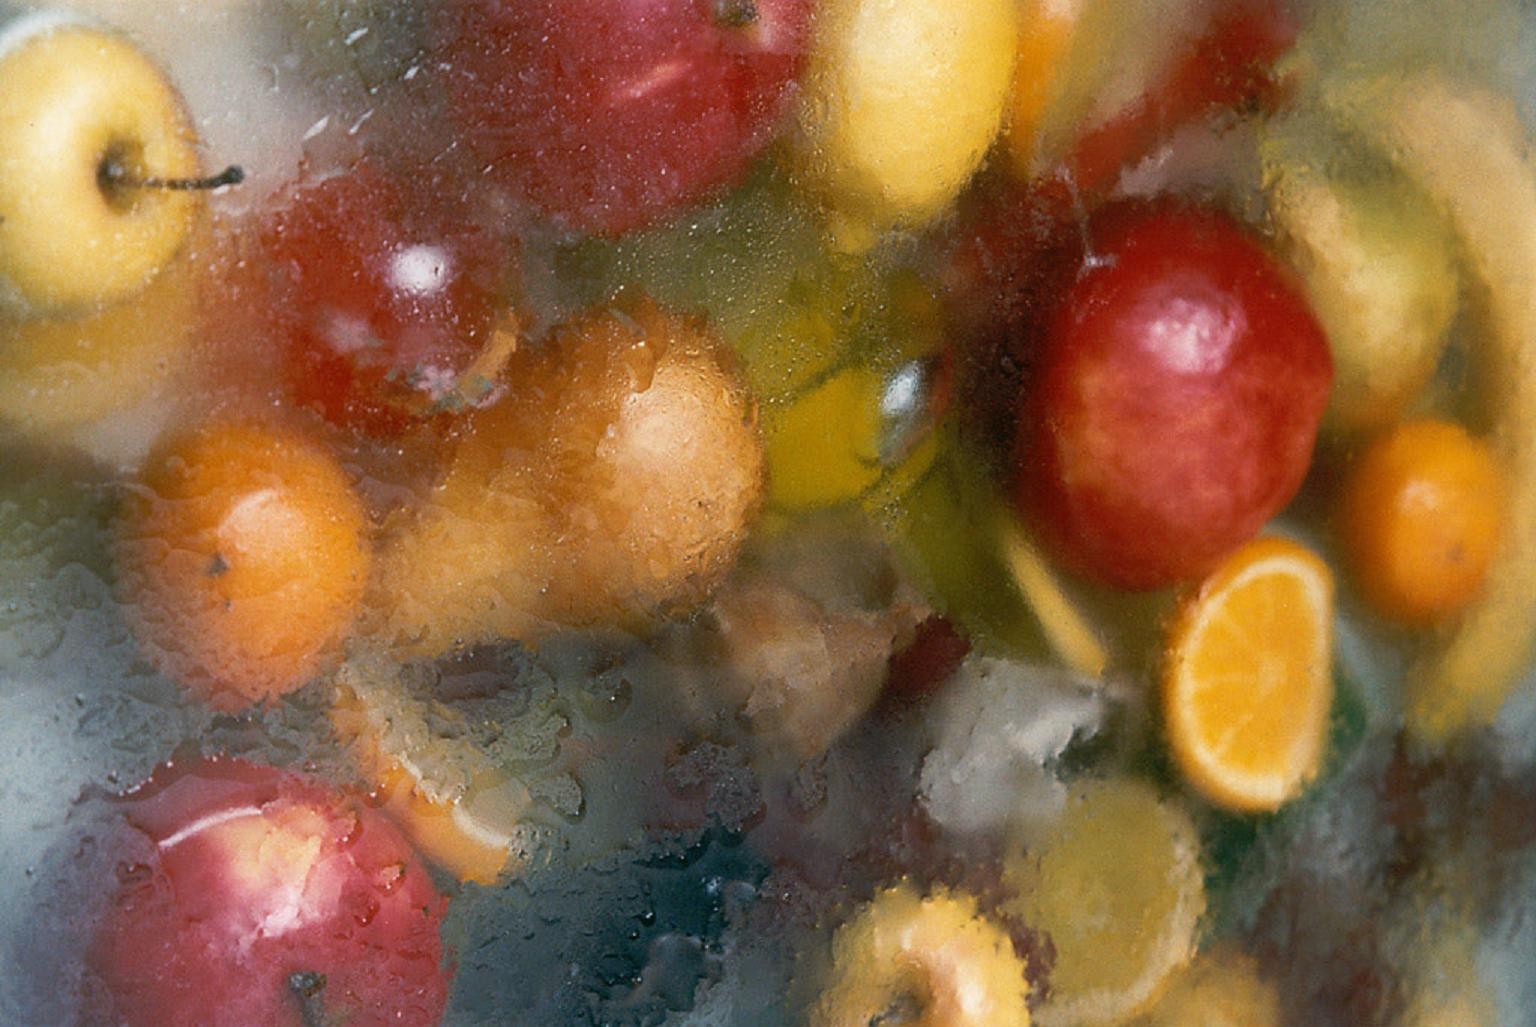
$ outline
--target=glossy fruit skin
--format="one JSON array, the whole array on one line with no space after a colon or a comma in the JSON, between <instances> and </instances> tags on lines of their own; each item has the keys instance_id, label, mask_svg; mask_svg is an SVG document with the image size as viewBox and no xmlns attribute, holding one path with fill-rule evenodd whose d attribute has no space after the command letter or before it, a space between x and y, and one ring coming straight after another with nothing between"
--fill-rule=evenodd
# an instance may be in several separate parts
<instances>
[{"instance_id":1,"label":"glossy fruit skin","mask_svg":"<svg viewBox=\"0 0 1536 1027\"><path fill-rule=\"evenodd\" d=\"M159 1027L332 1023L436 1025L445 1006L449 976L438 931L447 904L404 839L382 816L356 804L314 778L236 760L211 759L163 769L127 800L126 819L149 846L144 860L119 866L120 886L88 952L88 966L106 988L113 1022ZM307 1002L296 993L295 983L309 985ZM308 981L292 981L295 974L317 975ZM142 852L138 838L127 852Z\"/></svg>"},{"instance_id":2,"label":"glossy fruit skin","mask_svg":"<svg viewBox=\"0 0 1536 1027\"><path fill-rule=\"evenodd\" d=\"M364 161L339 175L296 183L279 197L258 228L261 256L268 266L267 301L280 343L283 378L295 403L315 409L332 422L377 437L395 436L416 419L458 411L490 393L490 382L460 382L460 377L493 338L497 305L510 277L511 253L444 196L430 195L399 173Z\"/></svg>"},{"instance_id":3,"label":"glossy fruit skin","mask_svg":"<svg viewBox=\"0 0 1536 1027\"><path fill-rule=\"evenodd\" d=\"M436 12L434 28L448 102L467 145L485 163L490 178L567 227L613 236L667 216L734 180L772 136L786 108L803 54L811 5L807 0L504 0L452 0Z\"/></svg>"},{"instance_id":4,"label":"glossy fruit skin","mask_svg":"<svg viewBox=\"0 0 1536 1027\"><path fill-rule=\"evenodd\" d=\"M1092 259L1055 310L1022 406L1014 497L1049 547L1068 567L1122 589L1152 589L1196 577L1259 529L1292 498L1305 475L1332 380L1332 363L1325 337L1293 282L1237 223L1224 214L1167 200L1150 204L1124 203L1104 208L1088 225Z\"/></svg>"},{"instance_id":5,"label":"glossy fruit skin","mask_svg":"<svg viewBox=\"0 0 1536 1027\"><path fill-rule=\"evenodd\" d=\"M180 95L153 61L125 38L50 11L23 16L7 24L0 90L0 134L8 141L0 161L0 204L7 212L0 224L0 304L23 315L79 316L137 295L185 245L203 201L198 191L103 188L103 163L115 159L132 178L184 178L199 175L196 135Z\"/></svg>"},{"instance_id":6,"label":"glossy fruit skin","mask_svg":"<svg viewBox=\"0 0 1536 1027\"><path fill-rule=\"evenodd\" d=\"M335 658L359 606L370 562L366 513L340 465L323 447L298 433L252 422L229 421L210 424L170 442L153 456L119 523L117 561L126 613L145 652L158 666L216 709L233 711L301 687Z\"/></svg>"},{"instance_id":7,"label":"glossy fruit skin","mask_svg":"<svg viewBox=\"0 0 1536 1027\"><path fill-rule=\"evenodd\" d=\"M1341 539L1358 587L1375 612L1400 623L1424 627L1451 616L1479 594L1500 539L1507 495L1503 474L1489 447L1452 422L1421 420L1400 425L1372 442L1351 469L1338 511Z\"/></svg>"}]
</instances>

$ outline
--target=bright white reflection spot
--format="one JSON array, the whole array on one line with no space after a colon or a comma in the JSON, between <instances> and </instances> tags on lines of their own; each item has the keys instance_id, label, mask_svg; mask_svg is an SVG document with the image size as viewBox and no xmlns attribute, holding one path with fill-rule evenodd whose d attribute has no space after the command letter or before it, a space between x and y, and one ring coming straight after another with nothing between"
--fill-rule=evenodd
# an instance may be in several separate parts
<instances>
[{"instance_id":1,"label":"bright white reflection spot","mask_svg":"<svg viewBox=\"0 0 1536 1027\"><path fill-rule=\"evenodd\" d=\"M1243 322L1241 311L1229 304L1214 305L1208 301L1175 300L1167 304L1161 316L1146 326L1145 347L1157 355L1170 370L1186 374L1200 374L1215 371L1226 363L1229 349L1242 330Z\"/></svg>"},{"instance_id":2,"label":"bright white reflection spot","mask_svg":"<svg viewBox=\"0 0 1536 1027\"><path fill-rule=\"evenodd\" d=\"M441 290L447 281L450 261L446 252L439 247L427 244L418 244L403 248L393 256L389 271L389 281L396 291L421 296L431 295Z\"/></svg>"},{"instance_id":3,"label":"bright white reflection spot","mask_svg":"<svg viewBox=\"0 0 1536 1027\"><path fill-rule=\"evenodd\" d=\"M913 412L920 402L924 381L923 369L920 364L913 362L902 367L895 372L888 381L881 397L881 414L888 419L898 418Z\"/></svg>"}]
</instances>

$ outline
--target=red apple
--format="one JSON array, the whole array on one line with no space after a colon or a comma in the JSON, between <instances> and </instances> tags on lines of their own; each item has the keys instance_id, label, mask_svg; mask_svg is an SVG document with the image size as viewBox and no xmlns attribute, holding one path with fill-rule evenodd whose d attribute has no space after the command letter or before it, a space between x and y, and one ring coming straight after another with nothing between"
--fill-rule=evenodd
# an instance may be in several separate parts
<instances>
[{"instance_id":1,"label":"red apple","mask_svg":"<svg viewBox=\"0 0 1536 1027\"><path fill-rule=\"evenodd\" d=\"M313 180L302 179L279 196L259 227L260 254L267 268L272 324L281 341L283 377L295 402L318 410L331 421L376 436L394 435L415 419L458 410L490 397L497 364L481 366L498 345L496 308L508 286L513 261L510 247L493 238L425 174L414 179L365 161L343 173Z\"/></svg>"},{"instance_id":2,"label":"red apple","mask_svg":"<svg viewBox=\"0 0 1536 1027\"><path fill-rule=\"evenodd\" d=\"M239 761L215 759L163 770L129 800L128 820L153 846L146 862L119 870L122 886L90 950L89 961L111 998L111 1021L158 1027L229 1025L437 1024L444 1009L449 977L438 932L446 903L401 835L377 813L359 807L315 779Z\"/></svg>"},{"instance_id":3,"label":"red apple","mask_svg":"<svg viewBox=\"0 0 1536 1027\"><path fill-rule=\"evenodd\" d=\"M1052 313L1032 383L1022 404L1016 498L1055 554L1071 568L1121 588L1154 588L1197 577L1261 528L1296 492L1306 472L1333 375L1327 341L1294 282L1244 229L1221 212L1165 201L1151 204L1123 203L1103 208L1088 224L1091 257Z\"/></svg>"},{"instance_id":4,"label":"red apple","mask_svg":"<svg viewBox=\"0 0 1536 1027\"><path fill-rule=\"evenodd\" d=\"M589 231L616 235L674 212L736 178L772 135L783 115L807 40L808 0L453 0L436 12L437 65L444 69L446 94L464 139L495 180L558 221Z\"/></svg>"}]
</instances>

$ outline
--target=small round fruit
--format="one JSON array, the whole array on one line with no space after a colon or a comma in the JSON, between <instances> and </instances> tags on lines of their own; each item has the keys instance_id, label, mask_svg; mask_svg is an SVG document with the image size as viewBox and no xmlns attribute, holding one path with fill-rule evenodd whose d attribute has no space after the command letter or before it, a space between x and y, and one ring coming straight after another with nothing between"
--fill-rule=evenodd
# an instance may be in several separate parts
<instances>
[{"instance_id":1,"label":"small round fruit","mask_svg":"<svg viewBox=\"0 0 1536 1027\"><path fill-rule=\"evenodd\" d=\"M361 503L337 460L311 440L283 429L237 422L215 423L169 444L152 457L120 525L118 562L124 597L141 644L153 661L217 709L235 709L289 692L310 680L336 655L356 613L368 573L367 520Z\"/></svg>"},{"instance_id":2,"label":"small round fruit","mask_svg":"<svg viewBox=\"0 0 1536 1027\"><path fill-rule=\"evenodd\" d=\"M665 313L649 301L639 301L626 310L595 312L559 330L552 341L548 372L559 397L549 420L543 457L548 468L548 510L558 525L557 572L550 581L552 616L566 624L641 621L701 603L728 572L763 500L765 463L755 404L741 384L721 341L701 323Z\"/></svg>"},{"instance_id":3,"label":"small round fruit","mask_svg":"<svg viewBox=\"0 0 1536 1027\"><path fill-rule=\"evenodd\" d=\"M126 818L136 832L126 849L141 858L119 865L120 886L89 949L88 965L103 985L112 1011L94 1010L89 1022L127 1023L133 1027L242 1027L246 1025L434 1025L442 1018L449 982L440 930L447 903L408 844L387 821L312 778L234 760L211 759L163 769L126 800Z\"/></svg>"},{"instance_id":4,"label":"small round fruit","mask_svg":"<svg viewBox=\"0 0 1536 1027\"><path fill-rule=\"evenodd\" d=\"M1025 1001L1029 988L1024 967L1007 932L981 916L973 897L941 891L924 898L909 884L901 884L877 894L870 903L839 928L832 943L832 982L810 1014L813 1027L861 1027L883 1021L894 1011L910 1012L909 1004L918 1003L916 1022L935 1027L1028 1027L1031 1018Z\"/></svg>"},{"instance_id":5,"label":"small round fruit","mask_svg":"<svg viewBox=\"0 0 1536 1027\"><path fill-rule=\"evenodd\" d=\"M972 0L966 3L933 3L928 0L832 0L819 8L800 101L798 167L803 179L826 200L849 248L862 248L879 231L894 225L920 225L941 211L957 195L980 164L999 129L1017 50L1018 11L1014 0Z\"/></svg>"},{"instance_id":6,"label":"small round fruit","mask_svg":"<svg viewBox=\"0 0 1536 1027\"><path fill-rule=\"evenodd\" d=\"M1055 310L1022 411L1015 497L1049 549L1073 569L1118 587L1148 590L1199 576L1257 531L1292 498L1306 473L1333 375L1327 341L1295 286L1254 239L1223 213L1166 202L1106 206L1088 226L1094 256Z\"/></svg>"},{"instance_id":7,"label":"small round fruit","mask_svg":"<svg viewBox=\"0 0 1536 1027\"><path fill-rule=\"evenodd\" d=\"M282 372L292 398L337 424L380 437L397 435L414 421L438 414L459 413L494 397L493 382L516 338L497 324L496 310L513 262L509 250L437 192L369 162L361 162L340 174L296 183L281 195L260 226L261 249L271 289L268 331L282 343Z\"/></svg>"},{"instance_id":8,"label":"small round fruit","mask_svg":"<svg viewBox=\"0 0 1536 1027\"><path fill-rule=\"evenodd\" d=\"M0 36L0 208L0 301L27 315L71 313L128 298L143 289L185 243L200 203L197 191L142 186L144 179L188 179L200 173L194 133L179 94L151 60L124 38L53 14L38 14L15 19Z\"/></svg>"},{"instance_id":9,"label":"small round fruit","mask_svg":"<svg viewBox=\"0 0 1536 1027\"><path fill-rule=\"evenodd\" d=\"M1049 995L1036 1011L1040 1024L1085 1027L1120 1023L1153 1003L1172 974L1193 957L1205 899L1198 835L1186 812L1160 799L1146 782L1125 778L1081 781L1071 789L1064 813L1041 843L1004 862L1004 884L1012 894L1005 908L1034 930L1047 934L1056 955L1048 975Z\"/></svg>"},{"instance_id":10,"label":"small round fruit","mask_svg":"<svg viewBox=\"0 0 1536 1027\"><path fill-rule=\"evenodd\" d=\"M1392 620L1409 625L1428 625L1452 616L1480 593L1500 538L1506 499L1504 477L1490 448L1453 422L1422 420L1401 425L1369 444L1350 473L1340 507L1340 538L1359 589L1375 611Z\"/></svg>"}]
</instances>

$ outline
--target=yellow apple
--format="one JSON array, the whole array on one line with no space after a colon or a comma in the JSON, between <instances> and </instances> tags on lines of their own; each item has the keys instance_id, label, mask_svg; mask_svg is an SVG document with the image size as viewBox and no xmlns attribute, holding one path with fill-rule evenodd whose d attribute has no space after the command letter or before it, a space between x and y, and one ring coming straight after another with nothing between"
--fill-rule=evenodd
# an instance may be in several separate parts
<instances>
[{"instance_id":1,"label":"yellow apple","mask_svg":"<svg viewBox=\"0 0 1536 1027\"><path fill-rule=\"evenodd\" d=\"M196 189L155 187L155 181L183 183L200 172L194 133L179 93L155 64L125 37L46 11L17 17L0 32L0 279L0 301L20 316L73 314L129 298L143 289L183 246L201 203Z\"/></svg>"}]
</instances>

